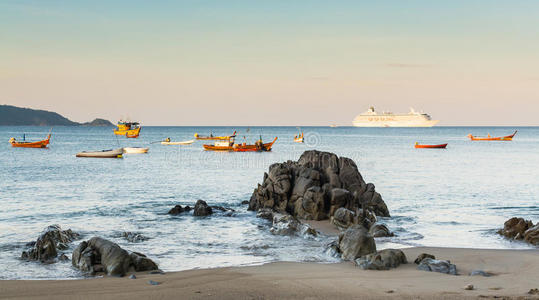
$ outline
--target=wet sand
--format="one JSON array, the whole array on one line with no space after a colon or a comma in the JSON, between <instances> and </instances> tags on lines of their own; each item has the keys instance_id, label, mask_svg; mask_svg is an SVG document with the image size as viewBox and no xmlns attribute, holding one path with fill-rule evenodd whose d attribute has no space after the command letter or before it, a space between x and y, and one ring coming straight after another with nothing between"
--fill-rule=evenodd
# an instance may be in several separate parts
<instances>
[{"instance_id":1,"label":"wet sand","mask_svg":"<svg viewBox=\"0 0 539 300\"><path fill-rule=\"evenodd\" d=\"M280 262L257 266L192 270L162 274L136 273L137 279L107 277L103 278L75 280L38 280L34 281L20 280L0 281L0 298L19 299L230 299L341 299L346 298L377 299L381 298L410 299L438 299L498 297L502 296L526 299L539 299L539 295L531 295L527 294L530 289L539 288L539 250L489 250L446 248L420 248L403 249L410 263L388 271L368 271L360 269L349 262L331 264ZM456 264L460 275L456 276L417 270L413 260L422 252L433 254L440 259L447 259ZM493 273L492 277L468 276L469 272L477 269ZM476 290L463 290L467 284L473 284ZM150 285L149 280L157 281L160 285Z\"/></svg>"}]
</instances>

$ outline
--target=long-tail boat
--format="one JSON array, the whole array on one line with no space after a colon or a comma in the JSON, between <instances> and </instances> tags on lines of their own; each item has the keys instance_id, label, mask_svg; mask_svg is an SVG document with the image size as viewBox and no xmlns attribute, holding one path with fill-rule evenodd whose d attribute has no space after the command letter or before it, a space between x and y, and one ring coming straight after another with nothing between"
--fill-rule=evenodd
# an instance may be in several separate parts
<instances>
[{"instance_id":1,"label":"long-tail boat","mask_svg":"<svg viewBox=\"0 0 539 300\"><path fill-rule=\"evenodd\" d=\"M295 136L294 138L294 142L301 143L305 142L304 141L304 134L302 131L301 133Z\"/></svg>"},{"instance_id":2,"label":"long-tail boat","mask_svg":"<svg viewBox=\"0 0 539 300\"><path fill-rule=\"evenodd\" d=\"M117 123L117 127L118 128L114 129L114 134L118 135L122 135L127 137L130 138L137 138L139 135L141 128L140 124L137 122L130 122L120 121Z\"/></svg>"},{"instance_id":3,"label":"long-tail boat","mask_svg":"<svg viewBox=\"0 0 539 300\"><path fill-rule=\"evenodd\" d=\"M499 137L491 137L489 133L487 137L477 137L470 134L467 136L469 137L471 141L512 141L513 137L516 135L517 131L516 131L511 135Z\"/></svg>"},{"instance_id":4,"label":"long-tail boat","mask_svg":"<svg viewBox=\"0 0 539 300\"><path fill-rule=\"evenodd\" d=\"M20 141L22 142L17 141L14 137L10 138L9 142L12 146L13 147L34 148L47 148L48 145L50 141L51 135L52 134L48 134L46 139L40 141L32 142Z\"/></svg>"},{"instance_id":5,"label":"long-tail boat","mask_svg":"<svg viewBox=\"0 0 539 300\"><path fill-rule=\"evenodd\" d=\"M232 151L234 150L233 145L234 147L234 140L232 137L232 139L225 141L217 141L212 145L204 144L203 147L205 150L214 151Z\"/></svg>"},{"instance_id":6,"label":"long-tail boat","mask_svg":"<svg viewBox=\"0 0 539 300\"><path fill-rule=\"evenodd\" d=\"M194 137L198 140L230 140L235 138L236 136L236 131L234 131L232 135L228 136L213 136L211 133L210 136L201 136L197 133L194 134Z\"/></svg>"},{"instance_id":7,"label":"long-tail boat","mask_svg":"<svg viewBox=\"0 0 539 300\"><path fill-rule=\"evenodd\" d=\"M233 151L238 152L254 152L271 151L273 144L276 142L277 138L276 136L273 141L269 143L263 143L261 139L260 139L253 145L249 145L245 143L239 144L235 144L233 147Z\"/></svg>"},{"instance_id":8,"label":"long-tail boat","mask_svg":"<svg viewBox=\"0 0 539 300\"><path fill-rule=\"evenodd\" d=\"M417 141L415 144L415 148L421 148L438 149L444 149L446 148L448 144L447 143L445 144L431 145L423 144L419 144Z\"/></svg>"}]
</instances>

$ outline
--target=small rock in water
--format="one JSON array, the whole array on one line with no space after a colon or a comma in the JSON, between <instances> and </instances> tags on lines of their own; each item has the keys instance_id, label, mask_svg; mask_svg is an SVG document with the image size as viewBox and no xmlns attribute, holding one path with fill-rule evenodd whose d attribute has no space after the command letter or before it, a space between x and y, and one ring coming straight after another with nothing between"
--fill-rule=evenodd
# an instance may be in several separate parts
<instances>
[{"instance_id":1,"label":"small rock in water","mask_svg":"<svg viewBox=\"0 0 539 300\"><path fill-rule=\"evenodd\" d=\"M60 261L66 261L70 260L68 256L64 254L61 254L59 258Z\"/></svg>"},{"instance_id":2,"label":"small rock in water","mask_svg":"<svg viewBox=\"0 0 539 300\"><path fill-rule=\"evenodd\" d=\"M136 279L137 278L135 274L133 274L129 276L129 279Z\"/></svg>"},{"instance_id":3,"label":"small rock in water","mask_svg":"<svg viewBox=\"0 0 539 300\"><path fill-rule=\"evenodd\" d=\"M471 284L469 284L465 286L464 289L465 290L474 290L474 286Z\"/></svg>"},{"instance_id":4,"label":"small rock in water","mask_svg":"<svg viewBox=\"0 0 539 300\"><path fill-rule=\"evenodd\" d=\"M212 214L213 212L212 207L211 207L203 200L198 200L195 205L193 215L196 216L207 216Z\"/></svg>"},{"instance_id":5,"label":"small rock in water","mask_svg":"<svg viewBox=\"0 0 539 300\"><path fill-rule=\"evenodd\" d=\"M248 205L249 204L249 200L245 200L240 203L243 205Z\"/></svg>"},{"instance_id":6,"label":"small rock in water","mask_svg":"<svg viewBox=\"0 0 539 300\"><path fill-rule=\"evenodd\" d=\"M430 254L424 253L420 254L415 260L414 263L416 264L420 264L420 263L423 259L428 258L435 259L435 256Z\"/></svg>"},{"instance_id":7,"label":"small rock in water","mask_svg":"<svg viewBox=\"0 0 539 300\"><path fill-rule=\"evenodd\" d=\"M488 277L492 276L492 274L484 271L482 270L475 270L471 271L469 275L472 276L481 276Z\"/></svg>"},{"instance_id":8,"label":"small rock in water","mask_svg":"<svg viewBox=\"0 0 539 300\"><path fill-rule=\"evenodd\" d=\"M148 283L152 285L158 285L162 283L154 281L153 280L149 280Z\"/></svg>"}]
</instances>

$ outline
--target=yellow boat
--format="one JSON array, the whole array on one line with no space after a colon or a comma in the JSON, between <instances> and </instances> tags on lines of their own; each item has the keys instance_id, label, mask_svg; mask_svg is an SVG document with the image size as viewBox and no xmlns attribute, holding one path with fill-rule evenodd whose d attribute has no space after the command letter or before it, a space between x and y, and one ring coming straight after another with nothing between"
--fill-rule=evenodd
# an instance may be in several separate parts
<instances>
[{"instance_id":1,"label":"yellow boat","mask_svg":"<svg viewBox=\"0 0 539 300\"><path fill-rule=\"evenodd\" d=\"M119 135L121 135L129 137L138 137L139 133L140 133L141 127L139 123L137 122L129 122L119 121L117 125L117 129L114 129L114 134Z\"/></svg>"}]
</instances>

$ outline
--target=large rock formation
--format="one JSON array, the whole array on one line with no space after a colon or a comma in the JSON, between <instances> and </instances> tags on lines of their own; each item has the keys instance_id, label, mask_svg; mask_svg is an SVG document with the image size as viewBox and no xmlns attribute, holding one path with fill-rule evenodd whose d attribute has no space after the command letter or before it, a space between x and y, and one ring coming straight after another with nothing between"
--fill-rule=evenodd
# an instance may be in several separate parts
<instances>
[{"instance_id":1,"label":"large rock formation","mask_svg":"<svg viewBox=\"0 0 539 300\"><path fill-rule=\"evenodd\" d=\"M539 223L534 226L531 220L526 220L522 218L513 217L504 223L504 228L498 231L499 234L511 239L519 240L523 240L531 244L535 245L539 245Z\"/></svg>"},{"instance_id":2,"label":"large rock formation","mask_svg":"<svg viewBox=\"0 0 539 300\"><path fill-rule=\"evenodd\" d=\"M276 213L272 215L273 219L273 223L270 232L277 235L297 235L306 237L307 236L317 236L317 232L311 227L307 224L302 224L299 220L292 216L287 214L283 215L283 214Z\"/></svg>"},{"instance_id":3,"label":"large rock formation","mask_svg":"<svg viewBox=\"0 0 539 300\"><path fill-rule=\"evenodd\" d=\"M331 218L339 208L345 208L357 215L358 210L364 210L369 211L379 216L390 217L389 211L381 196L376 192L373 184L364 181L353 160L330 153L311 150L303 153L297 162L289 161L282 163L276 163L270 166L269 172L264 174L263 182L254 190L249 203L249 210L257 211L264 208L268 208L281 213L288 213L298 218L310 220L322 220Z\"/></svg>"},{"instance_id":4,"label":"large rock formation","mask_svg":"<svg viewBox=\"0 0 539 300\"><path fill-rule=\"evenodd\" d=\"M157 264L143 254L135 252L129 252L123 249L118 245L105 239L97 237L94 237L87 241L83 241L73 252L72 257L72 262L73 266L83 271L93 274L101 272L114 276L123 276L128 272L136 271L137 272L141 271L158 270Z\"/></svg>"},{"instance_id":5,"label":"large rock formation","mask_svg":"<svg viewBox=\"0 0 539 300\"><path fill-rule=\"evenodd\" d=\"M21 259L34 260L42 262L51 262L55 260L58 255L58 250L64 250L69 247L66 245L80 236L69 229L63 231L59 225L50 225L44 229L35 242L29 243L30 248L22 252Z\"/></svg>"}]
</instances>

